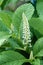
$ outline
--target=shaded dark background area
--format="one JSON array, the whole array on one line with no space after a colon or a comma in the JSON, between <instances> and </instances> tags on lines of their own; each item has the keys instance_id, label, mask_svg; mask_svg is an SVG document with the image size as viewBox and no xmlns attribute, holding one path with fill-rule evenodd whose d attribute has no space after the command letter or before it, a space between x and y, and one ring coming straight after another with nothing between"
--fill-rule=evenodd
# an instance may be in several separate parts
<instances>
[{"instance_id":1,"label":"shaded dark background area","mask_svg":"<svg viewBox=\"0 0 43 65\"><path fill-rule=\"evenodd\" d=\"M6 3L8 0L4 0L2 6L1 4L2 9L5 9L12 10L13 11L21 5L27 3L31 3L34 7L36 11L36 6L37 0L18 0L17 5L16 3L16 7L15 5L12 9L9 8L12 7L13 4L10 4L5 7Z\"/></svg>"}]
</instances>

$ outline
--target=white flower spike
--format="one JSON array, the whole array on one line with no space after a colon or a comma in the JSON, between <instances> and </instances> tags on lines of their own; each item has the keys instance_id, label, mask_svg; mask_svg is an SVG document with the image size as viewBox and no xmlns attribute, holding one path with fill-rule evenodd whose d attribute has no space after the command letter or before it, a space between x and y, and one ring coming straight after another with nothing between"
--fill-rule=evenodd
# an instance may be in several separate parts
<instances>
[{"instance_id":1,"label":"white flower spike","mask_svg":"<svg viewBox=\"0 0 43 65\"><path fill-rule=\"evenodd\" d=\"M22 19L22 35L23 43L24 45L28 45L31 46L31 43L30 45L31 41L31 37L29 25L28 20L24 13L23 12Z\"/></svg>"}]
</instances>

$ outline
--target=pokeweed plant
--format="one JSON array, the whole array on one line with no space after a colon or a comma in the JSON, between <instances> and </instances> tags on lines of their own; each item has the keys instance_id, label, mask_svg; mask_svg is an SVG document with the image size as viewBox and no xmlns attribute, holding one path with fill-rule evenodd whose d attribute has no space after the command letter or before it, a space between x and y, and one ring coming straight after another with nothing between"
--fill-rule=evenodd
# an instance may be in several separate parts
<instances>
[{"instance_id":1,"label":"pokeweed plant","mask_svg":"<svg viewBox=\"0 0 43 65\"><path fill-rule=\"evenodd\" d=\"M43 4L43 1L41 0L40 2L40 0L37 2L37 6L36 6L38 14L37 13L38 17L34 17L35 13L34 12L35 10L32 4L30 3L26 3L22 5L15 10L15 12L10 12L12 11L9 12L3 9L4 10L0 10L0 65L43 65L43 14L42 16L43 11L42 13L43 9L42 8L42 12L39 7L41 7L40 3L41 4ZM11 1L9 0L6 4L5 6L9 4L7 3L13 3L14 4L15 2L15 6L16 4L18 1L19 0L14 0L16 1L12 0ZM4 0L1 1L2 0L0 0L0 4L1 5L2 5ZM0 6L0 9L1 7L3 6ZM33 2L32 0L30 1Z\"/></svg>"}]
</instances>

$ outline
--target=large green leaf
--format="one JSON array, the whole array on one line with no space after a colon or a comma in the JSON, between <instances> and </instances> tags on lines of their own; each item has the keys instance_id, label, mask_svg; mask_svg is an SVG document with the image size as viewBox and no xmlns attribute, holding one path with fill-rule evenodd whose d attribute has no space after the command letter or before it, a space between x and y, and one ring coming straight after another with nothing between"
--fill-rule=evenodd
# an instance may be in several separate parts
<instances>
[{"instance_id":1,"label":"large green leaf","mask_svg":"<svg viewBox=\"0 0 43 65\"><path fill-rule=\"evenodd\" d=\"M26 4L19 6L21 7L18 7L14 13L13 18L13 22L17 29L18 31L19 29L20 23L21 23L23 11L25 13L28 19L29 20L30 20L32 16L34 11L34 6L33 8L32 4L28 3L30 4Z\"/></svg>"},{"instance_id":2,"label":"large green leaf","mask_svg":"<svg viewBox=\"0 0 43 65\"><path fill-rule=\"evenodd\" d=\"M24 60L26 59L22 60L19 60L7 63L1 65L22 65L24 62L28 62L28 60Z\"/></svg>"},{"instance_id":3,"label":"large green leaf","mask_svg":"<svg viewBox=\"0 0 43 65\"><path fill-rule=\"evenodd\" d=\"M43 65L43 60L37 59L35 59L33 63L33 65Z\"/></svg>"},{"instance_id":4,"label":"large green leaf","mask_svg":"<svg viewBox=\"0 0 43 65\"><path fill-rule=\"evenodd\" d=\"M10 28L12 22L11 18L6 12L2 11L0 11L0 18L4 24L5 24L7 28Z\"/></svg>"},{"instance_id":5,"label":"large green leaf","mask_svg":"<svg viewBox=\"0 0 43 65\"><path fill-rule=\"evenodd\" d=\"M33 50L34 56L39 56L37 57L43 56L43 37L39 39L38 39L35 44L34 43Z\"/></svg>"},{"instance_id":6,"label":"large green leaf","mask_svg":"<svg viewBox=\"0 0 43 65\"><path fill-rule=\"evenodd\" d=\"M0 6L2 4L4 0L0 0Z\"/></svg>"},{"instance_id":7,"label":"large green leaf","mask_svg":"<svg viewBox=\"0 0 43 65\"><path fill-rule=\"evenodd\" d=\"M32 29L37 38L42 37L43 35L43 21L38 18L32 18L29 22Z\"/></svg>"},{"instance_id":8,"label":"large green leaf","mask_svg":"<svg viewBox=\"0 0 43 65\"><path fill-rule=\"evenodd\" d=\"M40 65L40 59L35 59L33 63L33 65Z\"/></svg>"},{"instance_id":9,"label":"large green leaf","mask_svg":"<svg viewBox=\"0 0 43 65\"><path fill-rule=\"evenodd\" d=\"M39 16L40 19L43 20L43 2L39 2L37 5L37 9Z\"/></svg>"},{"instance_id":10,"label":"large green leaf","mask_svg":"<svg viewBox=\"0 0 43 65\"><path fill-rule=\"evenodd\" d=\"M36 56L41 57L43 57L43 48L39 53L38 52Z\"/></svg>"},{"instance_id":11,"label":"large green leaf","mask_svg":"<svg viewBox=\"0 0 43 65\"><path fill-rule=\"evenodd\" d=\"M0 19L0 31L5 31L9 32L8 28L6 26L3 22L1 18Z\"/></svg>"},{"instance_id":12,"label":"large green leaf","mask_svg":"<svg viewBox=\"0 0 43 65\"><path fill-rule=\"evenodd\" d=\"M11 46L13 49L19 49L20 47L18 43L20 42L18 42L14 39L13 38L9 38L8 41L8 42Z\"/></svg>"},{"instance_id":13,"label":"large green leaf","mask_svg":"<svg viewBox=\"0 0 43 65\"><path fill-rule=\"evenodd\" d=\"M43 60L40 60L40 64L43 65Z\"/></svg>"},{"instance_id":14,"label":"large green leaf","mask_svg":"<svg viewBox=\"0 0 43 65\"><path fill-rule=\"evenodd\" d=\"M1 53L0 54L0 65L21 65L24 61L25 63L26 59L24 56L17 52L13 51L9 50L11 51L5 51ZM28 62L29 61L27 61L27 62Z\"/></svg>"},{"instance_id":15,"label":"large green leaf","mask_svg":"<svg viewBox=\"0 0 43 65\"><path fill-rule=\"evenodd\" d=\"M3 45L3 44L11 35L6 32L0 32L0 46Z\"/></svg>"}]
</instances>

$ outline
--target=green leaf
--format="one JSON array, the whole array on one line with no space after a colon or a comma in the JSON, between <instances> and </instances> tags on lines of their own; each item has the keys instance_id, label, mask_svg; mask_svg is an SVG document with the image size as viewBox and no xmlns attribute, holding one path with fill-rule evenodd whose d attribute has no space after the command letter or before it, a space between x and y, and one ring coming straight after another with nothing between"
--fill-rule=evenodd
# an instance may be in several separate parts
<instances>
[{"instance_id":1,"label":"green leaf","mask_svg":"<svg viewBox=\"0 0 43 65\"><path fill-rule=\"evenodd\" d=\"M9 50L11 51L5 51L1 53L0 54L0 65L21 65L24 61L25 63L26 59L24 56L17 52L13 51ZM27 62L28 62L29 61L27 61Z\"/></svg>"},{"instance_id":2,"label":"green leaf","mask_svg":"<svg viewBox=\"0 0 43 65\"><path fill-rule=\"evenodd\" d=\"M6 32L0 32L0 46L4 44L4 43L11 35Z\"/></svg>"},{"instance_id":3,"label":"green leaf","mask_svg":"<svg viewBox=\"0 0 43 65\"><path fill-rule=\"evenodd\" d=\"M35 59L33 63L33 65L40 65L40 59Z\"/></svg>"},{"instance_id":4,"label":"green leaf","mask_svg":"<svg viewBox=\"0 0 43 65\"><path fill-rule=\"evenodd\" d=\"M6 24L6 26L9 30L12 22L11 18L6 12L2 11L0 11L0 18L2 21L5 26Z\"/></svg>"},{"instance_id":5,"label":"green leaf","mask_svg":"<svg viewBox=\"0 0 43 65\"><path fill-rule=\"evenodd\" d=\"M35 56L42 57L43 57L43 49Z\"/></svg>"},{"instance_id":6,"label":"green leaf","mask_svg":"<svg viewBox=\"0 0 43 65\"><path fill-rule=\"evenodd\" d=\"M40 19L43 20L43 2L39 2L37 5L37 9L39 16Z\"/></svg>"},{"instance_id":7,"label":"green leaf","mask_svg":"<svg viewBox=\"0 0 43 65\"><path fill-rule=\"evenodd\" d=\"M8 32L9 31L7 27L6 28L6 24L5 26L1 18L0 19L0 31L7 31Z\"/></svg>"},{"instance_id":8,"label":"green leaf","mask_svg":"<svg viewBox=\"0 0 43 65\"><path fill-rule=\"evenodd\" d=\"M27 60L17 60L19 61L15 61L3 64L1 65L21 65Z\"/></svg>"},{"instance_id":9,"label":"green leaf","mask_svg":"<svg viewBox=\"0 0 43 65\"><path fill-rule=\"evenodd\" d=\"M35 34L37 38L39 38L43 36L43 21L38 18L32 18L29 22L30 24L31 29L32 27L32 32L34 32L34 34Z\"/></svg>"},{"instance_id":10,"label":"green leaf","mask_svg":"<svg viewBox=\"0 0 43 65\"><path fill-rule=\"evenodd\" d=\"M2 4L4 0L0 0L0 7L1 5Z\"/></svg>"},{"instance_id":11,"label":"green leaf","mask_svg":"<svg viewBox=\"0 0 43 65\"><path fill-rule=\"evenodd\" d=\"M43 60L40 60L40 65L43 65Z\"/></svg>"},{"instance_id":12,"label":"green leaf","mask_svg":"<svg viewBox=\"0 0 43 65\"><path fill-rule=\"evenodd\" d=\"M5 11L9 16L10 14L10 16L12 20L13 12L9 11L7 11L5 10Z\"/></svg>"},{"instance_id":13,"label":"green leaf","mask_svg":"<svg viewBox=\"0 0 43 65\"><path fill-rule=\"evenodd\" d=\"M33 65L43 65L43 60L37 59L35 59L33 63Z\"/></svg>"},{"instance_id":14,"label":"green leaf","mask_svg":"<svg viewBox=\"0 0 43 65\"><path fill-rule=\"evenodd\" d=\"M19 60L11 62L9 62L1 65L21 65L25 62L29 62L28 61L24 59L25 60Z\"/></svg>"},{"instance_id":15,"label":"green leaf","mask_svg":"<svg viewBox=\"0 0 43 65\"><path fill-rule=\"evenodd\" d=\"M37 56L38 57L43 56L43 37L39 39L38 39L34 45L33 47L33 51L35 58Z\"/></svg>"},{"instance_id":16,"label":"green leaf","mask_svg":"<svg viewBox=\"0 0 43 65\"><path fill-rule=\"evenodd\" d=\"M8 41L8 42L11 46L13 49L19 49L20 47L18 43L20 42L18 42L14 39L13 38L9 38Z\"/></svg>"},{"instance_id":17,"label":"green leaf","mask_svg":"<svg viewBox=\"0 0 43 65\"><path fill-rule=\"evenodd\" d=\"M34 11L34 6L33 8L32 4L28 3L30 4L26 4L19 6L21 7L18 7L14 13L13 18L13 23L14 25L17 29L19 31L20 24L22 19L22 13L24 12L26 15L28 19L29 20L30 20L32 16Z\"/></svg>"}]
</instances>

